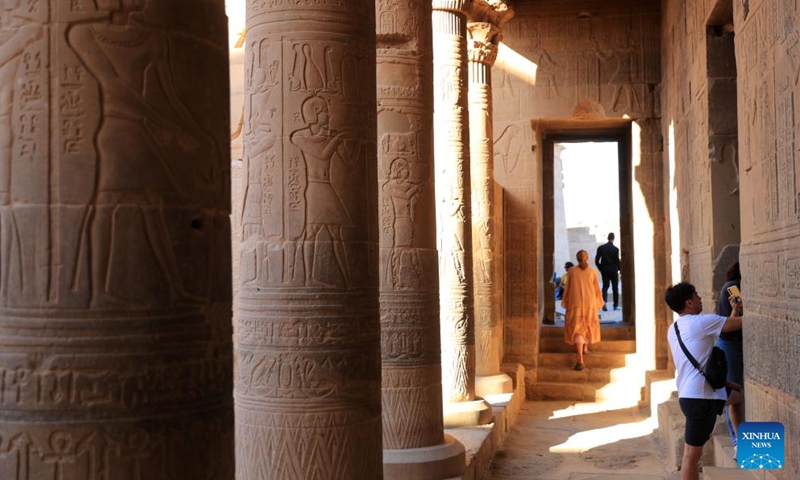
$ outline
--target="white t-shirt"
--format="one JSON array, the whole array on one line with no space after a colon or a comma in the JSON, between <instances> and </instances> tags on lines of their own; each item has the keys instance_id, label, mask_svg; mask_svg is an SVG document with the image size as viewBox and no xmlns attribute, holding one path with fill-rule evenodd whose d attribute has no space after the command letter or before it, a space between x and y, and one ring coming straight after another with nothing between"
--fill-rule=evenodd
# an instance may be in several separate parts
<instances>
[{"instance_id":1,"label":"white t-shirt","mask_svg":"<svg viewBox=\"0 0 800 480\"><path fill-rule=\"evenodd\" d=\"M687 349L697 361L702 368L707 361L727 318L714 314L682 315L677 320L683 342ZM699 370L695 368L685 355L678 341L674 326L669 325L667 337L676 367L676 381L679 398L715 399L727 400L727 393L725 388L713 390Z\"/></svg>"}]
</instances>

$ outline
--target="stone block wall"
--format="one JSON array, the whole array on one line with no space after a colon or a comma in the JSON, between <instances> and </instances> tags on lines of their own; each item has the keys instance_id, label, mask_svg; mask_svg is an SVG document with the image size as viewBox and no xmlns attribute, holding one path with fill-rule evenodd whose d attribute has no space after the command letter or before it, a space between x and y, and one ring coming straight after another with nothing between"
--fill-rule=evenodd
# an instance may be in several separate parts
<instances>
[{"instance_id":1,"label":"stone block wall","mask_svg":"<svg viewBox=\"0 0 800 480\"><path fill-rule=\"evenodd\" d=\"M682 276L696 284L703 297L712 298L714 283L712 279L717 254L723 252L729 233L717 219L727 214L728 203L735 202L740 211L742 290L745 300L744 354L748 421L780 421L786 426L786 469L775 474L777 478L800 478L800 448L797 433L800 428L800 375L790 367L800 348L800 318L796 308L800 294L800 248L796 239L800 233L800 216L797 142L798 74L800 70L800 12L794 2L768 1L718 2L714 0L691 2L668 0L663 3L664 78L662 131L665 136L665 172L674 169L674 187L665 200L677 202L677 214L671 228L679 230L680 245L670 245L675 258L682 257ZM721 107L714 100L716 79L709 83L716 70L716 58L709 55L709 39L715 32L708 25L734 32L738 115L738 144L734 152L721 153L713 138L714 115L719 113ZM726 196L715 190L716 168L726 164L735 171L739 187ZM713 305L706 305L706 311L713 311Z\"/></svg>"}]
</instances>

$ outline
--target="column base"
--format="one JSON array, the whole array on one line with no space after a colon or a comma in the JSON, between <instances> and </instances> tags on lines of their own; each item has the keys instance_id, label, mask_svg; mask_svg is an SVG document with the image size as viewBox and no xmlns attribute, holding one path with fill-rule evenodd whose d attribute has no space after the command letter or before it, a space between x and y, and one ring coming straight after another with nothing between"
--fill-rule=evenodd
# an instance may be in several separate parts
<instances>
[{"instance_id":1,"label":"column base","mask_svg":"<svg viewBox=\"0 0 800 480\"><path fill-rule=\"evenodd\" d=\"M442 480L455 477L459 477L464 473L466 461L465 456L465 447L452 436L445 434L443 444L429 447L409 449L383 450L383 466L384 480Z\"/></svg>"},{"instance_id":2,"label":"column base","mask_svg":"<svg viewBox=\"0 0 800 480\"><path fill-rule=\"evenodd\" d=\"M477 376L475 382L475 389L476 395L481 397L486 398L496 395L507 394L513 392L513 381L507 374L503 373L493 375Z\"/></svg>"},{"instance_id":3,"label":"column base","mask_svg":"<svg viewBox=\"0 0 800 480\"><path fill-rule=\"evenodd\" d=\"M483 425L493 422L493 413L491 405L481 398L477 398L473 401L455 402L449 402L445 403L443 408L444 418L444 428L450 428Z\"/></svg>"}]
</instances>

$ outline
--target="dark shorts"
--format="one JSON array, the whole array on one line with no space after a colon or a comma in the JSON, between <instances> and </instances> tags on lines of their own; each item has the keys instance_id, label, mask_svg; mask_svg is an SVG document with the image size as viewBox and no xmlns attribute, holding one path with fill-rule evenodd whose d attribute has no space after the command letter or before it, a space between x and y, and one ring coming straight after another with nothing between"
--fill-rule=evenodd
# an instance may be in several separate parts
<instances>
[{"instance_id":1,"label":"dark shorts","mask_svg":"<svg viewBox=\"0 0 800 480\"><path fill-rule=\"evenodd\" d=\"M685 443L692 446L702 446L708 441L716 423L716 417L722 413L726 403L724 400L716 400L685 398L680 398L679 403L682 411L686 419L685 428Z\"/></svg>"}]
</instances>

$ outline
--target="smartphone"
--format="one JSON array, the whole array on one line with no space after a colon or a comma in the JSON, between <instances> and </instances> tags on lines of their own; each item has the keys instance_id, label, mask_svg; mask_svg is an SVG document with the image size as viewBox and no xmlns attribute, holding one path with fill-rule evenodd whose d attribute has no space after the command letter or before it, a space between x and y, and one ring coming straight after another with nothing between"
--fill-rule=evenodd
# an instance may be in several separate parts
<instances>
[{"instance_id":1,"label":"smartphone","mask_svg":"<svg viewBox=\"0 0 800 480\"><path fill-rule=\"evenodd\" d=\"M735 297L735 301L738 302L736 303L741 302L741 293L739 289L736 285L732 285L727 288L729 295L731 295Z\"/></svg>"},{"instance_id":2,"label":"smartphone","mask_svg":"<svg viewBox=\"0 0 800 480\"><path fill-rule=\"evenodd\" d=\"M729 287L728 286L727 291L730 295L734 296L734 301L738 304L742 302L741 293L739 289L736 285L733 285ZM739 316L743 316L743 310L741 306L737 306L736 314Z\"/></svg>"}]
</instances>

